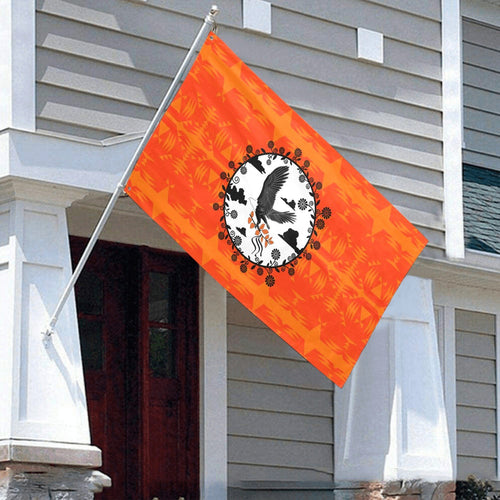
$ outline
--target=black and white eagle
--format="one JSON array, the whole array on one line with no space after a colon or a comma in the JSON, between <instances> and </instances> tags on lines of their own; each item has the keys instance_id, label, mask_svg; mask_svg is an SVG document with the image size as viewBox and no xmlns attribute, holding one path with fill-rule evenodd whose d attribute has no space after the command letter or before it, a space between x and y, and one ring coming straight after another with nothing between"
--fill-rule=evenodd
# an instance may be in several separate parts
<instances>
[{"instance_id":1,"label":"black and white eagle","mask_svg":"<svg viewBox=\"0 0 500 500\"><path fill-rule=\"evenodd\" d=\"M279 166L272 173L268 175L264 181L262 189L257 201L255 212L258 224L263 221L269 226L268 218L269 219L281 224L286 223L294 223L296 218L295 214L291 212L282 212L278 211L273 208L278 191L281 189L288 178L288 166Z\"/></svg>"}]
</instances>

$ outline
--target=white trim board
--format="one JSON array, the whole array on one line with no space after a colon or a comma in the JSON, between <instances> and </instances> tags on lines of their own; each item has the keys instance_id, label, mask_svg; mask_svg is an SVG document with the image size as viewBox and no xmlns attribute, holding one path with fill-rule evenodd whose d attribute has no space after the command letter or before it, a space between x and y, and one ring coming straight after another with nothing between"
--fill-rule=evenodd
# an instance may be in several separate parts
<instances>
[{"instance_id":1,"label":"white trim board","mask_svg":"<svg viewBox=\"0 0 500 500\"><path fill-rule=\"evenodd\" d=\"M0 130L7 128L14 128L34 131L36 110L35 99L35 0L0 0L0 48L0 96Z\"/></svg>"},{"instance_id":2,"label":"white trim board","mask_svg":"<svg viewBox=\"0 0 500 500\"><path fill-rule=\"evenodd\" d=\"M444 182L444 216L446 231L446 254L451 259L463 259L465 254L463 215L462 202L463 195L462 188L462 154L463 132L462 63L462 44L461 29L460 0L442 0L442 66L443 84L442 88L443 126L443 160Z\"/></svg>"},{"instance_id":3,"label":"white trim board","mask_svg":"<svg viewBox=\"0 0 500 500\"><path fill-rule=\"evenodd\" d=\"M74 187L103 192L113 192L119 181L139 142L136 136L127 141L114 143L107 145L99 142L77 141L61 137L10 129L0 132L0 177L9 176L21 177Z\"/></svg>"}]
</instances>

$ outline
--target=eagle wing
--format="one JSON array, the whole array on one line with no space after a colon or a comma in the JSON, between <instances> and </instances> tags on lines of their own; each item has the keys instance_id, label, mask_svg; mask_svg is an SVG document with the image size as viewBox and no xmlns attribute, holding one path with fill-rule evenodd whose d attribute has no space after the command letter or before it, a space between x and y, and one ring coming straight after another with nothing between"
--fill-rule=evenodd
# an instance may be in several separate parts
<instances>
[{"instance_id":1,"label":"eagle wing","mask_svg":"<svg viewBox=\"0 0 500 500\"><path fill-rule=\"evenodd\" d=\"M288 177L288 166L280 166L267 176L265 180L260 194L258 198L257 203L265 214L269 213L272 209L276 198L277 193L283 186Z\"/></svg>"},{"instance_id":2,"label":"eagle wing","mask_svg":"<svg viewBox=\"0 0 500 500\"><path fill-rule=\"evenodd\" d=\"M282 212L272 209L267 215L267 217L271 220L272 220L281 224L286 223L294 223L296 219L296 215L293 213L288 211Z\"/></svg>"}]
</instances>

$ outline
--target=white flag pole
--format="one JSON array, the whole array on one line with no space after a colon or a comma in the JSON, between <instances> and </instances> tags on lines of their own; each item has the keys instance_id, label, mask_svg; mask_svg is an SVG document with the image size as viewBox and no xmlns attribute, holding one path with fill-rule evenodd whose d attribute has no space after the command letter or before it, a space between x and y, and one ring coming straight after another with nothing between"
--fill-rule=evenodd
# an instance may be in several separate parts
<instances>
[{"instance_id":1,"label":"white flag pole","mask_svg":"<svg viewBox=\"0 0 500 500\"><path fill-rule=\"evenodd\" d=\"M60 298L46 330L41 332L47 337L52 335L55 331L55 326L62 310L65 304L105 225L136 164L144 148L157 126L171 102L183 77L186 70L194 58L200 44L215 24L215 18L219 11L217 5L212 5L208 15L205 17L204 22L191 46L150 124L112 195L69 281Z\"/></svg>"}]
</instances>

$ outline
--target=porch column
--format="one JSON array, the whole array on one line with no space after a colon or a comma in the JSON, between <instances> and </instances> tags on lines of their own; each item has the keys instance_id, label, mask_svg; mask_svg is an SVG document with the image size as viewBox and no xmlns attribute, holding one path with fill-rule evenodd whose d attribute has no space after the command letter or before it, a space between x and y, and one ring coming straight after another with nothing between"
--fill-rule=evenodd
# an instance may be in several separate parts
<instances>
[{"instance_id":1,"label":"porch column","mask_svg":"<svg viewBox=\"0 0 500 500\"><path fill-rule=\"evenodd\" d=\"M201 325L200 348L200 372L201 418L200 427L201 497L205 500L227 500L227 336L226 305L227 295L226 290L213 279L207 272L200 270L200 295L201 299L200 310Z\"/></svg>"},{"instance_id":2,"label":"porch column","mask_svg":"<svg viewBox=\"0 0 500 500\"><path fill-rule=\"evenodd\" d=\"M74 297L70 298L56 326L56 334L47 338L42 334L71 273L71 266L65 207L86 194L80 190L24 179L4 178L0 183L0 348L0 379L2 383L2 397L0 401L0 468L5 469L0 474L0 498L9 498L13 482L34 469L50 482L57 476L66 477L69 485L80 474L87 478L80 486L87 491L85 496L77 496L73 498L89 498L90 477L100 478L89 469L101 466L101 451L91 445ZM68 468L76 467L79 474L61 476L59 465ZM29 480L19 482L29 489L20 489L24 493L33 493L29 488ZM37 484L40 499L47 498L41 494L41 482Z\"/></svg>"},{"instance_id":3,"label":"porch column","mask_svg":"<svg viewBox=\"0 0 500 500\"><path fill-rule=\"evenodd\" d=\"M335 391L335 432L336 454L335 481L373 481L422 480L428 482L448 481L452 479L452 466L435 325L432 296L431 281L408 276L403 282L384 315L345 386Z\"/></svg>"}]
</instances>

